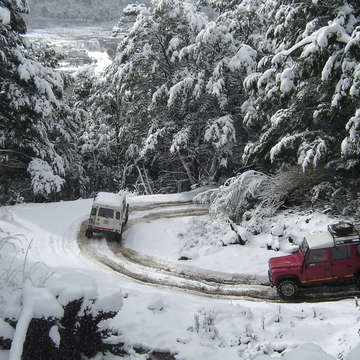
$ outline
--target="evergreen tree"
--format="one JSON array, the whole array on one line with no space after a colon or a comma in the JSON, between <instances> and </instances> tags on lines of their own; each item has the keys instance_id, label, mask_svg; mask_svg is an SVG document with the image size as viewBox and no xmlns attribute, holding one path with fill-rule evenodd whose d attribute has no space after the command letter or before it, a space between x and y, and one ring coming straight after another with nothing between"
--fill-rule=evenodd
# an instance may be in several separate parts
<instances>
[{"instance_id":1,"label":"evergreen tree","mask_svg":"<svg viewBox=\"0 0 360 360\"><path fill-rule=\"evenodd\" d=\"M19 33L26 31L25 25L20 15L28 9L26 0L1 0L0 5L3 13L8 11L10 15L10 21L0 21L0 28L0 109L0 169L2 201L18 201L22 196L28 199L34 195L43 198L50 198L52 194L60 192L64 185L67 170L74 169L74 163L76 127L73 122L72 113L63 100L64 78L52 68L39 62L40 58L46 59L50 53L37 48L22 38ZM50 64L50 60L44 62Z\"/></svg>"},{"instance_id":2,"label":"evergreen tree","mask_svg":"<svg viewBox=\"0 0 360 360\"><path fill-rule=\"evenodd\" d=\"M242 84L245 77L255 69L257 53L251 46L244 43L242 38L236 38L228 29L224 21L215 22L209 21L205 14L198 11L191 1L163 0L154 2L152 8L136 7L137 20L119 46L117 56L107 72L107 79L99 88L112 99L107 102L113 104L106 113L107 123L112 125L118 134L119 150L123 155L123 168L129 170L128 174L136 172L145 191L150 192L168 189L177 190L201 182L216 181L222 174L231 173L231 169L238 166L240 157L242 131L241 116L241 105L245 95ZM123 147L128 150L122 153L119 147Z\"/></svg>"},{"instance_id":3,"label":"evergreen tree","mask_svg":"<svg viewBox=\"0 0 360 360\"><path fill-rule=\"evenodd\" d=\"M307 169L332 164L336 167L343 166L343 160L341 152L341 144L346 135L346 130L353 129L353 115L358 107L359 99L357 90L358 52L354 51L358 46L359 5L353 6L346 2L332 1L304 2L300 4L295 1L278 1L272 9L264 2L263 8L268 7L266 13L274 21L267 33L268 53L258 63L257 67L260 71L249 76L244 83L248 91L249 97L244 107L244 122L249 132L249 142L245 150L243 158L246 163L258 164L266 169L283 167L284 165L299 164L305 172ZM343 152L349 156L350 146Z\"/></svg>"}]
</instances>

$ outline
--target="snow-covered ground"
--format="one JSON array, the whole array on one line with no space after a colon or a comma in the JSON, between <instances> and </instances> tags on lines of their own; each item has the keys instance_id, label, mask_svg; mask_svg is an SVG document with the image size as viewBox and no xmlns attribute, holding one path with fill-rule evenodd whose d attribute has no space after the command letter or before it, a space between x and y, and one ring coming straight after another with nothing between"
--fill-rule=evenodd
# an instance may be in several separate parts
<instances>
[{"instance_id":1,"label":"snow-covered ground","mask_svg":"<svg viewBox=\"0 0 360 360\"><path fill-rule=\"evenodd\" d=\"M77 236L81 223L88 217L92 199L44 204L26 204L0 208L0 319L10 315L19 315L21 300L21 292L19 288L24 276L31 277L34 285L47 288L50 292L69 297L75 292L102 296L116 294L121 290L124 298L121 311L111 322L112 327L120 330L124 343L176 353L176 359L227 359L251 359L264 360L282 358L286 360L311 359L318 360L338 359L353 360L360 358L360 309L355 298L335 302L283 304L261 301L215 299L168 288L154 287L136 282L117 273L83 254L78 245ZM295 241L309 231L325 229L327 224L335 221L322 213L288 213L279 215L264 225L264 234L254 235L242 233L248 242L245 246L235 245L222 246L220 239L225 243L231 242L232 231L221 225L209 220L207 216L179 217L133 222L124 235L124 244L139 252L179 264L178 257L187 253L192 258L187 265L225 272L266 274L268 257L285 254L292 249L287 239L290 235ZM169 202L184 202L175 208L186 208L194 193L173 195L145 196L131 198L130 205L139 209L130 215L130 221L140 217L140 208L154 203ZM13 336L10 329L0 320L0 336ZM266 250L267 243L281 248L278 252ZM9 359L9 351L0 351L0 360ZM145 359L144 355L133 354L133 359ZM26 266L23 272L23 260L26 255ZM44 305L44 311L49 307Z\"/></svg>"}]
</instances>

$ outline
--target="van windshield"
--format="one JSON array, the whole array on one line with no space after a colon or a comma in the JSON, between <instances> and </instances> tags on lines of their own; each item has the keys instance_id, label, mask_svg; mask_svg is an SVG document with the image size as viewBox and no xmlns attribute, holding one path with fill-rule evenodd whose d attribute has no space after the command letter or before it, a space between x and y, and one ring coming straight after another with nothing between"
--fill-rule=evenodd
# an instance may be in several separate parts
<instances>
[{"instance_id":1,"label":"van windshield","mask_svg":"<svg viewBox=\"0 0 360 360\"><path fill-rule=\"evenodd\" d=\"M114 212L114 210L113 209L103 208L99 208L98 216L100 217L109 218L113 218Z\"/></svg>"},{"instance_id":2,"label":"van windshield","mask_svg":"<svg viewBox=\"0 0 360 360\"><path fill-rule=\"evenodd\" d=\"M304 239L300 247L301 251L304 257L307 253L309 248L309 246L306 239L304 237Z\"/></svg>"}]
</instances>

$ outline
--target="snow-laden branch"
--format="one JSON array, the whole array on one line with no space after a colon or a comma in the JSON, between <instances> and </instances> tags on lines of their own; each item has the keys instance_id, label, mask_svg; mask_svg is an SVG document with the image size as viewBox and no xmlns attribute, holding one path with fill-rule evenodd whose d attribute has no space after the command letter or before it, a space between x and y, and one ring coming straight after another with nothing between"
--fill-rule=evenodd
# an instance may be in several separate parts
<instances>
[{"instance_id":1,"label":"snow-laden branch","mask_svg":"<svg viewBox=\"0 0 360 360\"><path fill-rule=\"evenodd\" d=\"M288 57L290 55L295 51L300 48L312 43L316 46L318 46L321 48L327 48L329 40L332 36L338 42L348 44L351 39L351 37L340 24L334 23L327 26L321 28L316 31L310 35L306 37L287 50L282 51L275 55L273 59L272 58L272 63L275 64L283 62L284 57Z\"/></svg>"},{"instance_id":2,"label":"snow-laden branch","mask_svg":"<svg viewBox=\"0 0 360 360\"><path fill-rule=\"evenodd\" d=\"M35 288L32 284L30 279L27 279L24 284L22 303L22 308L19 319L17 323L15 332L9 354L9 360L21 360L22 357L23 347L28 329L32 318L42 318L55 317L59 318L63 316L64 311L54 296L50 291L44 288Z\"/></svg>"}]
</instances>

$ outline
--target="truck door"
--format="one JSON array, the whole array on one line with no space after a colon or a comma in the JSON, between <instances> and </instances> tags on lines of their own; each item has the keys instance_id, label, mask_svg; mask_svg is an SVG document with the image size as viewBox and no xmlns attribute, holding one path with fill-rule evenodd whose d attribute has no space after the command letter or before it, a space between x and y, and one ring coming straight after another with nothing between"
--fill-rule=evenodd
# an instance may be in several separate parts
<instances>
[{"instance_id":1,"label":"truck door","mask_svg":"<svg viewBox=\"0 0 360 360\"><path fill-rule=\"evenodd\" d=\"M305 272L305 279L304 284L310 284L314 282L331 281L332 279L332 273L331 264L329 260L329 256L328 249L314 249L310 250L306 261Z\"/></svg>"},{"instance_id":2,"label":"truck door","mask_svg":"<svg viewBox=\"0 0 360 360\"><path fill-rule=\"evenodd\" d=\"M335 247L331 249L333 261L332 267L333 269L333 277L337 279L347 279L352 278L354 273L352 256L351 251L351 246L338 246L340 247Z\"/></svg>"}]
</instances>

